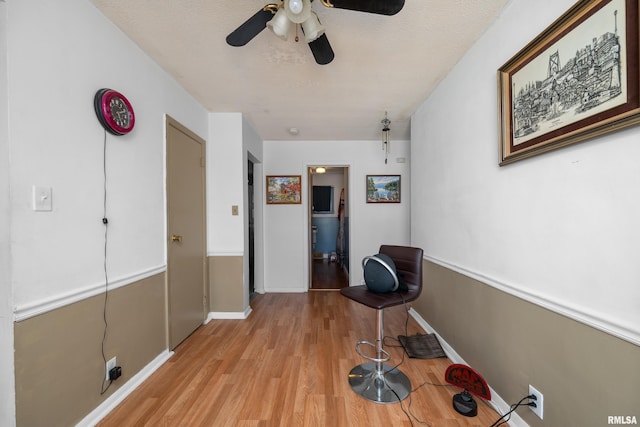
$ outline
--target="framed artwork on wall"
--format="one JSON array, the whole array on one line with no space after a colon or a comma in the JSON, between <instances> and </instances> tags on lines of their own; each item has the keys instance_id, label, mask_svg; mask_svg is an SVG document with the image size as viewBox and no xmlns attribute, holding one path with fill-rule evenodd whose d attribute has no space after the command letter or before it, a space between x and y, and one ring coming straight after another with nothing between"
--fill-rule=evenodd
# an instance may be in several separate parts
<instances>
[{"instance_id":1,"label":"framed artwork on wall","mask_svg":"<svg viewBox=\"0 0 640 427\"><path fill-rule=\"evenodd\" d=\"M301 204L301 175L278 176L266 176L266 188L267 204Z\"/></svg>"},{"instance_id":2,"label":"framed artwork on wall","mask_svg":"<svg viewBox=\"0 0 640 427\"><path fill-rule=\"evenodd\" d=\"M367 203L401 203L401 175L366 175L366 185Z\"/></svg>"},{"instance_id":3,"label":"framed artwork on wall","mask_svg":"<svg viewBox=\"0 0 640 427\"><path fill-rule=\"evenodd\" d=\"M500 166L625 128L640 123L640 98L638 0L581 0L498 70L500 141Z\"/></svg>"}]
</instances>

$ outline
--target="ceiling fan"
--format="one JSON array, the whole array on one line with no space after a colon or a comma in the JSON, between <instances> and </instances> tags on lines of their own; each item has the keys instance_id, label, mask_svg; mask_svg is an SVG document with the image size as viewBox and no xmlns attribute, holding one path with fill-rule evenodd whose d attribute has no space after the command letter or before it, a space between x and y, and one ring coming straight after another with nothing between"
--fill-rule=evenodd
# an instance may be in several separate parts
<instances>
[{"instance_id":1,"label":"ceiling fan","mask_svg":"<svg viewBox=\"0 0 640 427\"><path fill-rule=\"evenodd\" d=\"M316 13L312 10L311 5L312 0L282 0L279 4L271 3L266 5L226 37L226 42L232 46L244 46L268 26L278 37L286 40L291 24L301 26L305 39L308 44L317 63L323 65L330 63L334 58L334 53ZM351 10L386 15L393 15L397 13L403 8L405 0L319 0L325 7Z\"/></svg>"}]
</instances>

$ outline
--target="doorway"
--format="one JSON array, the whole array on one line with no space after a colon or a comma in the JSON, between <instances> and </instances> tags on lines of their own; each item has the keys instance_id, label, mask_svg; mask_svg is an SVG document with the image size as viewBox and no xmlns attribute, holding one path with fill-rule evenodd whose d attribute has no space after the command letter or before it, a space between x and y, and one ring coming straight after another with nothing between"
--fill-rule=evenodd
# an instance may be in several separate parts
<instances>
[{"instance_id":1,"label":"doorway","mask_svg":"<svg viewBox=\"0 0 640 427\"><path fill-rule=\"evenodd\" d=\"M255 292L255 212L254 189L254 164L252 160L248 158L247 171L247 182L248 204L248 271L249 291L250 299L254 296Z\"/></svg>"},{"instance_id":2,"label":"doorway","mask_svg":"<svg viewBox=\"0 0 640 427\"><path fill-rule=\"evenodd\" d=\"M203 323L205 316L206 241L205 192L205 141L174 120L167 116L166 128L167 208L167 284L168 306L168 336L169 348L173 349Z\"/></svg>"},{"instance_id":3,"label":"doorway","mask_svg":"<svg viewBox=\"0 0 640 427\"><path fill-rule=\"evenodd\" d=\"M311 290L337 290L349 286L349 168L345 166L323 166L319 165L308 167L309 221L309 281Z\"/></svg>"}]
</instances>

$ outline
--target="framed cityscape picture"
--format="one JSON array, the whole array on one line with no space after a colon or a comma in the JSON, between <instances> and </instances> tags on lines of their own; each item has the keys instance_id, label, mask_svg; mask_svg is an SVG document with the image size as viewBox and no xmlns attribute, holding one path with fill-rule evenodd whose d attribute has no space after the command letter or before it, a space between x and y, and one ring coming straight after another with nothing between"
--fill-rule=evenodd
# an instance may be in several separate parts
<instances>
[{"instance_id":1,"label":"framed cityscape picture","mask_svg":"<svg viewBox=\"0 0 640 427\"><path fill-rule=\"evenodd\" d=\"M581 0L498 70L500 141L500 166L595 137L640 123L638 0Z\"/></svg>"},{"instance_id":2,"label":"framed cityscape picture","mask_svg":"<svg viewBox=\"0 0 640 427\"><path fill-rule=\"evenodd\" d=\"M267 204L301 204L301 175L295 175L291 176L266 176L266 196Z\"/></svg>"},{"instance_id":3,"label":"framed cityscape picture","mask_svg":"<svg viewBox=\"0 0 640 427\"><path fill-rule=\"evenodd\" d=\"M366 185L367 203L401 203L401 175L366 175Z\"/></svg>"}]
</instances>

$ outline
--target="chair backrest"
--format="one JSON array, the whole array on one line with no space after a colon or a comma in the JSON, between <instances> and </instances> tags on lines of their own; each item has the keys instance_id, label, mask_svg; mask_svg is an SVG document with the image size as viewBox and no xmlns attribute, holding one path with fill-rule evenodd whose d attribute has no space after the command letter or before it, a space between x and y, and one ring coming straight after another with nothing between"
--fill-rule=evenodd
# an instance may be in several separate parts
<instances>
[{"instance_id":1,"label":"chair backrest","mask_svg":"<svg viewBox=\"0 0 640 427\"><path fill-rule=\"evenodd\" d=\"M423 250L419 248L403 246L385 245L380 246L379 253L389 256L394 262L398 273L402 275L409 288L409 290L420 293L422 289L422 272Z\"/></svg>"}]
</instances>

